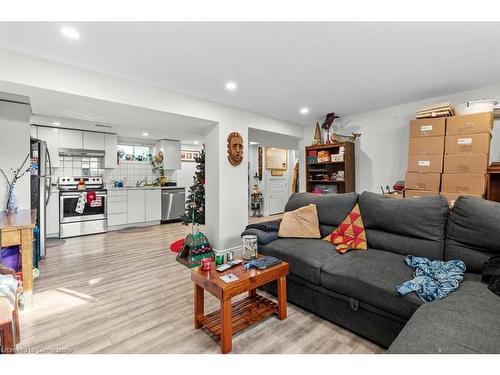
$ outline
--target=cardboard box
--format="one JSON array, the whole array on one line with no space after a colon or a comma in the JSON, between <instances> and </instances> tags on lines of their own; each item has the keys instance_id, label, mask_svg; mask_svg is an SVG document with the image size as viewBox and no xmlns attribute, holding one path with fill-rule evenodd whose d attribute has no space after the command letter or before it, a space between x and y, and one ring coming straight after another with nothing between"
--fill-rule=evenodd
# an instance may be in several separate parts
<instances>
[{"instance_id":1,"label":"cardboard box","mask_svg":"<svg viewBox=\"0 0 500 375\"><path fill-rule=\"evenodd\" d=\"M409 138L409 155L440 155L444 154L445 136L439 137L433 137Z\"/></svg>"},{"instance_id":2,"label":"cardboard box","mask_svg":"<svg viewBox=\"0 0 500 375\"><path fill-rule=\"evenodd\" d=\"M408 165L407 172L430 172L441 173L443 168L443 155L408 155Z\"/></svg>"},{"instance_id":3,"label":"cardboard box","mask_svg":"<svg viewBox=\"0 0 500 375\"><path fill-rule=\"evenodd\" d=\"M491 133L493 126L493 122L494 120L492 112L486 112L482 113L479 113L457 116L448 117L447 122L446 131L446 135L474 134L479 133Z\"/></svg>"},{"instance_id":4,"label":"cardboard box","mask_svg":"<svg viewBox=\"0 0 500 375\"><path fill-rule=\"evenodd\" d=\"M489 160L489 154L471 154L469 155L445 155L444 160L444 173L449 174L463 174L467 173L474 174L486 174L488 166Z\"/></svg>"},{"instance_id":5,"label":"cardboard box","mask_svg":"<svg viewBox=\"0 0 500 375\"><path fill-rule=\"evenodd\" d=\"M434 195L439 195L439 191L435 191L419 190L405 190L404 196L405 198L409 198Z\"/></svg>"},{"instance_id":6,"label":"cardboard box","mask_svg":"<svg viewBox=\"0 0 500 375\"><path fill-rule=\"evenodd\" d=\"M405 182L405 189L415 190L440 191L441 173L427 173L411 172L407 172Z\"/></svg>"},{"instance_id":7,"label":"cardboard box","mask_svg":"<svg viewBox=\"0 0 500 375\"><path fill-rule=\"evenodd\" d=\"M484 198L482 194L467 194L451 193L441 192L440 194L445 197L447 198L450 208L452 208L459 196L472 196L480 198Z\"/></svg>"},{"instance_id":8,"label":"cardboard box","mask_svg":"<svg viewBox=\"0 0 500 375\"><path fill-rule=\"evenodd\" d=\"M446 129L446 118L442 117L443 118L431 118L419 119L410 121L410 137L414 138L417 137L427 137L444 136Z\"/></svg>"},{"instance_id":9,"label":"cardboard box","mask_svg":"<svg viewBox=\"0 0 500 375\"><path fill-rule=\"evenodd\" d=\"M486 175L480 174L443 174L442 176L441 191L448 193L475 194L484 194L486 187Z\"/></svg>"},{"instance_id":10,"label":"cardboard box","mask_svg":"<svg viewBox=\"0 0 500 375\"><path fill-rule=\"evenodd\" d=\"M488 133L477 133L479 134L474 134L454 135L446 136L445 147L445 153L448 155L481 154L489 154L490 148L491 135Z\"/></svg>"}]
</instances>

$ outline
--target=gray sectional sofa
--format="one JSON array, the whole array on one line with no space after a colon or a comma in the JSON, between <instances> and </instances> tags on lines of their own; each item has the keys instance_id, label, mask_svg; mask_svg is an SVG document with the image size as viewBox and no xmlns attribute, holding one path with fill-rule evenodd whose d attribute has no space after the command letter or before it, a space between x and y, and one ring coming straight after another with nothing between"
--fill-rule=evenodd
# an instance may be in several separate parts
<instances>
[{"instance_id":1,"label":"gray sectional sofa","mask_svg":"<svg viewBox=\"0 0 500 375\"><path fill-rule=\"evenodd\" d=\"M259 251L266 255L272 255L289 263L288 294L289 301L387 348L389 353L500 353L500 297L493 293L480 280L482 265L491 255L500 254L500 204L470 197L459 197L451 213L443 196L431 196L399 200L386 198L377 194L366 192L360 195L352 193L319 196L307 193L292 194L284 210L290 211L312 203L317 205L322 238L332 232L342 221L354 206L358 202L366 230L368 251L350 251L344 255L336 252L331 243L318 239L277 238L278 222L263 223L257 228L247 228L243 234L256 234L259 239ZM425 304L414 292L402 297L397 294L395 286L413 278L413 270L403 261L406 255L424 256L432 260L462 259L467 267L466 275L460 287L445 299ZM266 288L275 293L273 284Z\"/></svg>"}]
</instances>

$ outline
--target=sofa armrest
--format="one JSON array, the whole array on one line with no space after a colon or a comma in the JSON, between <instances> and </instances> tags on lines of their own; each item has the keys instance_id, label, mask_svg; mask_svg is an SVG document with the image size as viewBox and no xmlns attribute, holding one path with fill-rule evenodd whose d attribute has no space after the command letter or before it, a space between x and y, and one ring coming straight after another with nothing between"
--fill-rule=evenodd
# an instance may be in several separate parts
<instances>
[{"instance_id":1,"label":"sofa armrest","mask_svg":"<svg viewBox=\"0 0 500 375\"><path fill-rule=\"evenodd\" d=\"M276 220L264 222L252 224L247 225L246 229L257 229L266 232L278 232L280 227L281 219L277 219L279 220Z\"/></svg>"},{"instance_id":2,"label":"sofa armrest","mask_svg":"<svg viewBox=\"0 0 500 375\"><path fill-rule=\"evenodd\" d=\"M278 232L276 231L265 231L258 229L253 228L249 228L244 231L241 235L241 236L248 235L253 235L257 236L257 237L258 244L262 244L261 245L269 243L277 239L278 239Z\"/></svg>"}]
</instances>

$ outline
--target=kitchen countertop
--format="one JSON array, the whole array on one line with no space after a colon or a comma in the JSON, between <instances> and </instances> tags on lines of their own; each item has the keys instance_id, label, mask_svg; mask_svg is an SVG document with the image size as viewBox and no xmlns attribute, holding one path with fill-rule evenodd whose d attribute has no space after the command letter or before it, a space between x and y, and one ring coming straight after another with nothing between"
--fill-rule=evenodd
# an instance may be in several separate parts
<instances>
[{"instance_id":1,"label":"kitchen countertop","mask_svg":"<svg viewBox=\"0 0 500 375\"><path fill-rule=\"evenodd\" d=\"M185 189L185 187L183 186L166 186L162 187L150 186L145 187L143 186L139 187L131 186L130 187L126 186L127 187L110 187L106 189L109 191L130 190L153 190L158 189L162 190L181 189Z\"/></svg>"}]
</instances>

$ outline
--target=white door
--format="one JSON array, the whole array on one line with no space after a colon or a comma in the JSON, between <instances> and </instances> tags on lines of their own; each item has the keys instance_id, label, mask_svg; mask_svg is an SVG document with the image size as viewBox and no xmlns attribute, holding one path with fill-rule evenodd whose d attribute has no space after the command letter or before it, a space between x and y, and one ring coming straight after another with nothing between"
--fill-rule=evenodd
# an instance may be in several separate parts
<instances>
[{"instance_id":1,"label":"white door","mask_svg":"<svg viewBox=\"0 0 500 375\"><path fill-rule=\"evenodd\" d=\"M289 193L288 182L287 178L279 177L280 178L270 177L269 182L268 207L267 211L269 215L283 213L285 206L290 194Z\"/></svg>"}]
</instances>

